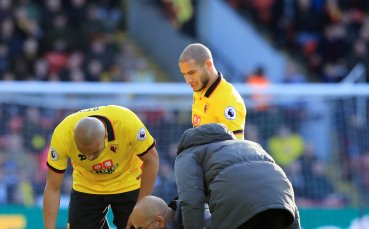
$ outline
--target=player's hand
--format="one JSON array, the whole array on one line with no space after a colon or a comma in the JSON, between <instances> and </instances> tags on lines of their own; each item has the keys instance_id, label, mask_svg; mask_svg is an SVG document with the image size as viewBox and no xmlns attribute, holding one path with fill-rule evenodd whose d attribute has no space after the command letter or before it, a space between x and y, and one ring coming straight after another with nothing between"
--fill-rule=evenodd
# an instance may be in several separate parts
<instances>
[{"instance_id":1,"label":"player's hand","mask_svg":"<svg viewBox=\"0 0 369 229\"><path fill-rule=\"evenodd\" d=\"M131 214L128 219L128 220L127 224L126 229L130 229L134 228L132 223L131 220Z\"/></svg>"}]
</instances>

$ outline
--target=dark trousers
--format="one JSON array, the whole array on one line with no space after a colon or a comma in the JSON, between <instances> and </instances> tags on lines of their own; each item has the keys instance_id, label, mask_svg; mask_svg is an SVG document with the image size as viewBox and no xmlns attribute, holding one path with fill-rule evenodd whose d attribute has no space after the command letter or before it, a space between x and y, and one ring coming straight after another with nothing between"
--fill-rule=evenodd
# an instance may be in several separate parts
<instances>
[{"instance_id":1,"label":"dark trousers","mask_svg":"<svg viewBox=\"0 0 369 229\"><path fill-rule=\"evenodd\" d=\"M292 214L288 211L283 209L271 209L259 213L250 219L245 223L236 229L288 229L292 228L293 218Z\"/></svg>"},{"instance_id":2,"label":"dark trousers","mask_svg":"<svg viewBox=\"0 0 369 229\"><path fill-rule=\"evenodd\" d=\"M103 195L82 193L72 190L71 195L68 212L68 223L70 229L110 229L106 217L106 215L110 204L114 217L113 222L117 227L117 229L125 229L130 214L137 200L139 190L118 194Z\"/></svg>"}]
</instances>

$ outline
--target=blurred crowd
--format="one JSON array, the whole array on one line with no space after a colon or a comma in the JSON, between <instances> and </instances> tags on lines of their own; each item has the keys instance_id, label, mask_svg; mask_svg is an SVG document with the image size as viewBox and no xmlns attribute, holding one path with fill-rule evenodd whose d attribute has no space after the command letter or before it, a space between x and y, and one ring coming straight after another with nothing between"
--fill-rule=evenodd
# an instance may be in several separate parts
<instances>
[{"instance_id":1,"label":"blurred crowd","mask_svg":"<svg viewBox=\"0 0 369 229\"><path fill-rule=\"evenodd\" d=\"M365 0L226 0L233 8L243 16L251 20L259 30L266 35L267 38L280 49L287 52L302 65L306 68L310 80L321 82L338 82L342 80L356 64L360 63L364 64L367 74L369 69L368 47L369 43L369 1ZM365 80L369 80L368 74Z\"/></svg>"},{"instance_id":2,"label":"blurred crowd","mask_svg":"<svg viewBox=\"0 0 369 229\"><path fill-rule=\"evenodd\" d=\"M110 81L119 82L140 81L151 82L157 80L146 59L141 57L136 47L124 34L125 24L124 1L72 0L0 0L0 80L79 81ZM326 136L328 141L337 143L338 147L322 156L317 148L321 146L305 139L306 123L319 122L321 114L312 114L303 102L272 103L269 97L256 94L246 100L247 104L246 138L260 143L284 169L294 185L298 204L302 206L341 207L355 204L354 193L359 197L359 201L369 203L369 147L368 142L369 128L362 119L351 110L347 112L346 104L341 101L332 102L334 113L329 116L332 121L331 136ZM267 29L278 47L288 50L300 63L305 63L309 71L307 75L316 75L319 81L338 82L360 61L368 67L367 47L369 40L369 2L362 0L226 0L243 15L251 18L259 25ZM0 102L0 204L39 205L45 184L46 162L49 141L54 128L66 116L76 110L50 108L21 105ZM154 193L168 201L176 196L176 187L173 175L173 168L178 140L183 131L191 127L191 111L169 111L157 109L135 110L157 141L157 148L160 155L160 169ZM171 24L186 34L195 37L196 0L158 0L152 1L161 8ZM298 83L309 81L297 68L299 64L291 61L286 66L284 83ZM270 84L262 66L245 77L245 83L261 87ZM71 172L69 168L61 191L67 199L71 188ZM357 193L351 192L341 186L354 187ZM328 157L332 160L323 160Z\"/></svg>"},{"instance_id":3,"label":"blurred crowd","mask_svg":"<svg viewBox=\"0 0 369 229\"><path fill-rule=\"evenodd\" d=\"M140 52L133 42L129 40L125 34L126 17L125 12L125 1L72 0L68 1L54 0L0 0L0 80L78 81L111 81L115 82L140 81L152 82L157 80L154 72L146 58L141 57ZM369 65L368 51L369 39L369 3L364 0L261 0L225 0L241 15L253 21L256 27L280 49L284 50L306 70L305 75L309 76L307 81L340 82L359 62L364 65L368 75ZM153 0L171 24L185 34L196 38L196 16L197 0Z\"/></svg>"},{"instance_id":4,"label":"blurred crowd","mask_svg":"<svg viewBox=\"0 0 369 229\"><path fill-rule=\"evenodd\" d=\"M319 145L306 139L304 132L304 122L318 122L323 117L318 117L306 110L303 102L291 106L284 104L269 104L263 107L255 106L249 103L246 130L246 139L258 142L268 151L287 174L293 184L299 206L312 207L325 207L336 208L355 205L359 199L361 203L369 203L366 195L369 190L369 159L368 144L365 138L369 137L369 126L358 131L354 116L339 109L341 105L337 103L337 113L332 113L330 118L336 122L330 131L338 134L331 136L326 136L327 143L336 141L340 143L337 149L325 153L325 157L316 152ZM2 103L0 109L0 204L16 204L29 206L40 205L45 183L46 162L51 134L56 125L66 116L76 110L18 105ZM157 142L157 147L160 157L160 166L159 173L155 186L154 194L161 197L168 202L177 195L173 169L179 137L190 126L191 111L163 110L159 108L141 109L135 111L145 124ZM62 193L66 201L61 203L66 208L71 187L71 167L67 170L63 186ZM342 185L348 185L354 188L355 192L342 189ZM351 118L341 120L333 117L345 117L346 114Z\"/></svg>"},{"instance_id":5,"label":"blurred crowd","mask_svg":"<svg viewBox=\"0 0 369 229\"><path fill-rule=\"evenodd\" d=\"M155 0L156 5L158 6L160 10L167 19L171 25L175 27L179 31L188 36L196 38L197 34L196 33L196 12L197 8L198 0Z\"/></svg>"},{"instance_id":6,"label":"blurred crowd","mask_svg":"<svg viewBox=\"0 0 369 229\"><path fill-rule=\"evenodd\" d=\"M135 45L127 39L124 32L125 28L125 20L124 1L72 0L68 1L56 0L0 0L0 80L26 80L49 81L112 81L116 82L139 81L155 81L155 77L146 59L141 57Z\"/></svg>"}]
</instances>

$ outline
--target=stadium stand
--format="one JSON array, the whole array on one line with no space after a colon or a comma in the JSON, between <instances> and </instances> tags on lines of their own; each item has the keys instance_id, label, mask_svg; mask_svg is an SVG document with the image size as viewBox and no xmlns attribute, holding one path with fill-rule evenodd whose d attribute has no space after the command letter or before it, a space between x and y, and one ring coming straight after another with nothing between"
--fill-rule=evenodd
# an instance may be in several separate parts
<instances>
[{"instance_id":1,"label":"stadium stand","mask_svg":"<svg viewBox=\"0 0 369 229\"><path fill-rule=\"evenodd\" d=\"M134 43L128 39L125 33L125 13L123 1L94 1L76 0L64 2L60 0L42 1L14 1L2 0L0 6L1 23L0 40L0 79L7 80L68 81L76 82L87 81L95 81L99 82L106 81L120 82L141 81L147 82L160 81L162 74L158 74L148 59Z\"/></svg>"},{"instance_id":2,"label":"stadium stand","mask_svg":"<svg viewBox=\"0 0 369 229\"><path fill-rule=\"evenodd\" d=\"M281 50L294 57L306 70L310 81L327 82L340 82L357 63L363 63L368 71L369 64L367 56L369 41L369 5L368 1L362 0L349 1L345 0L298 0L294 1L276 0L267 0L263 1L253 0L226 0L235 10L247 20L252 21L256 29L260 31L272 43ZM369 81L369 76L365 78Z\"/></svg>"}]
</instances>

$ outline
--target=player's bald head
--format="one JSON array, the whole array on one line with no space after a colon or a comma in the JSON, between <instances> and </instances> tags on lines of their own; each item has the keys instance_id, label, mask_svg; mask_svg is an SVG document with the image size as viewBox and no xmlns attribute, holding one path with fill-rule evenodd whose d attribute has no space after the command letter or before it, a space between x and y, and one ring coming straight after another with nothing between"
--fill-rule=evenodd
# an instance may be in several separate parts
<instances>
[{"instance_id":1,"label":"player's bald head","mask_svg":"<svg viewBox=\"0 0 369 229\"><path fill-rule=\"evenodd\" d=\"M81 145L90 145L94 143L98 140L103 140L105 136L105 127L104 125L99 119L91 117L85 117L78 121L75 127L74 132L75 141L79 143Z\"/></svg>"},{"instance_id":2,"label":"player's bald head","mask_svg":"<svg viewBox=\"0 0 369 229\"><path fill-rule=\"evenodd\" d=\"M133 210L131 214L133 221L138 221L146 219L150 219L165 213L168 207L164 200L160 198L153 196L144 196L140 201L138 201Z\"/></svg>"},{"instance_id":3,"label":"player's bald head","mask_svg":"<svg viewBox=\"0 0 369 229\"><path fill-rule=\"evenodd\" d=\"M205 46L199 43L195 43L187 46L182 52L180 56L178 61L179 63L193 60L197 63L199 64L203 64L208 60L212 60L212 55L210 50Z\"/></svg>"}]
</instances>

